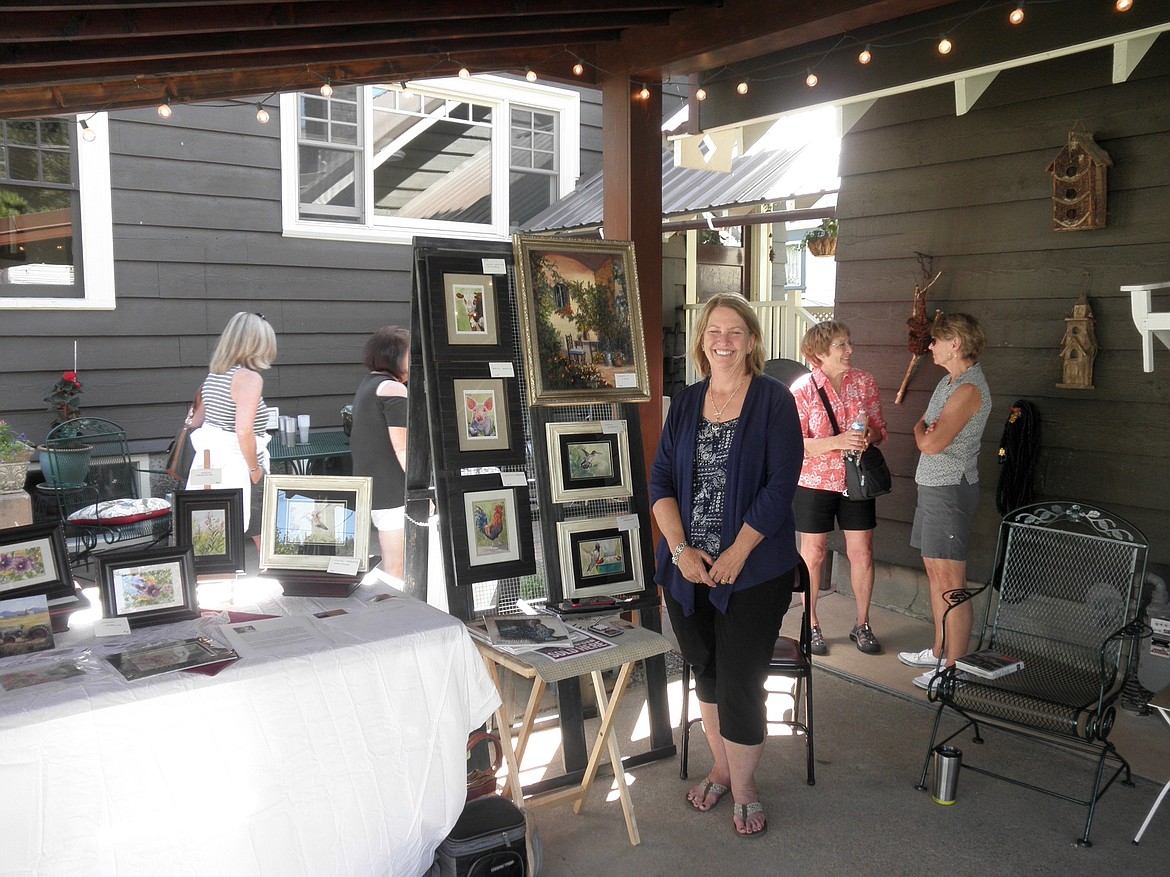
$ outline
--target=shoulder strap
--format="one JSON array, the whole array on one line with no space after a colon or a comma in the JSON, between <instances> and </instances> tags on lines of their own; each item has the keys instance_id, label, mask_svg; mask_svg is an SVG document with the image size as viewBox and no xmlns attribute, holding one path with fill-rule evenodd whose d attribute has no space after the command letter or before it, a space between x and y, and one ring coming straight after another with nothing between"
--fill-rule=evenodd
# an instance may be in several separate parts
<instances>
[{"instance_id":1,"label":"shoulder strap","mask_svg":"<svg viewBox=\"0 0 1170 877\"><path fill-rule=\"evenodd\" d=\"M835 435L840 434L840 430L829 400L823 386L817 386L817 390L824 406Z\"/></svg>"}]
</instances>

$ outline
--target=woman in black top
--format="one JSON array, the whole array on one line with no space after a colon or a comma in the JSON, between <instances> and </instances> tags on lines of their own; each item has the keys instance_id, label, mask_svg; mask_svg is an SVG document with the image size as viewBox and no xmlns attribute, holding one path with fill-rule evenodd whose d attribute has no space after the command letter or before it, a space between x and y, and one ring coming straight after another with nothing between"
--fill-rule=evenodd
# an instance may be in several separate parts
<instances>
[{"instance_id":1,"label":"woman in black top","mask_svg":"<svg viewBox=\"0 0 1170 877\"><path fill-rule=\"evenodd\" d=\"M367 342L364 353L364 364L370 371L359 386L353 401L353 418L350 441L354 476L372 476L373 481L371 521L378 531L383 571L398 579L403 579L404 503L407 430L407 390L410 338L408 330L392 325L378 330Z\"/></svg>"}]
</instances>

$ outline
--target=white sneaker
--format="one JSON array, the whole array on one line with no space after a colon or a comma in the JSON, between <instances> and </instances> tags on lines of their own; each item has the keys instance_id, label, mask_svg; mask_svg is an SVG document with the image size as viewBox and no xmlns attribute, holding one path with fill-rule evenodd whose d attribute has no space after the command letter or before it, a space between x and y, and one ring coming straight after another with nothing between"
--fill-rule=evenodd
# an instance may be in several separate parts
<instances>
[{"instance_id":1,"label":"white sneaker","mask_svg":"<svg viewBox=\"0 0 1170 877\"><path fill-rule=\"evenodd\" d=\"M899 652L898 657L901 662L912 667L924 667L937 668L941 660L933 653L932 647L928 647L919 652Z\"/></svg>"},{"instance_id":2,"label":"white sneaker","mask_svg":"<svg viewBox=\"0 0 1170 877\"><path fill-rule=\"evenodd\" d=\"M941 668L937 670L929 670L913 679L913 684L918 687L923 689L929 691L932 683L942 672ZM965 673L960 671L955 674L955 686L962 687L970 677Z\"/></svg>"},{"instance_id":3,"label":"white sneaker","mask_svg":"<svg viewBox=\"0 0 1170 877\"><path fill-rule=\"evenodd\" d=\"M929 691L932 682L939 673L935 670L930 670L913 678L913 684L918 687Z\"/></svg>"}]
</instances>

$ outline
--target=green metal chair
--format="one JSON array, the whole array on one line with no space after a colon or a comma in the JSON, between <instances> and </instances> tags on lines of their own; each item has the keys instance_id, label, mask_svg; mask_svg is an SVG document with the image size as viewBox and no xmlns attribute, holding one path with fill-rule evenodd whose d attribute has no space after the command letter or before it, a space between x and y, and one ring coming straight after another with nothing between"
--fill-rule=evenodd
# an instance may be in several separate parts
<instances>
[{"instance_id":1,"label":"green metal chair","mask_svg":"<svg viewBox=\"0 0 1170 877\"><path fill-rule=\"evenodd\" d=\"M143 547L156 545L169 537L172 525L171 503L166 500L142 495L140 480L141 475L159 474L137 467L131 458L125 430L117 424L101 418L83 417L66 421L53 428L41 446L40 461L46 481L37 488L43 496L51 498L71 549L70 562L86 561L99 548L138 539L148 540Z\"/></svg>"}]
</instances>

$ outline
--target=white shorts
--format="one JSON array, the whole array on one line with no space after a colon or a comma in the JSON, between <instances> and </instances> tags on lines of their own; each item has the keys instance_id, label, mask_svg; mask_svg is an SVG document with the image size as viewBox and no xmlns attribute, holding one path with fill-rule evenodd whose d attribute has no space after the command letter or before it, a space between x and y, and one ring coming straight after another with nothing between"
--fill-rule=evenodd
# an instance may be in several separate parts
<instances>
[{"instance_id":1,"label":"white shorts","mask_svg":"<svg viewBox=\"0 0 1170 877\"><path fill-rule=\"evenodd\" d=\"M371 511L371 522L378 531L388 531L403 530L405 523L405 507L386 509L375 509Z\"/></svg>"}]
</instances>

